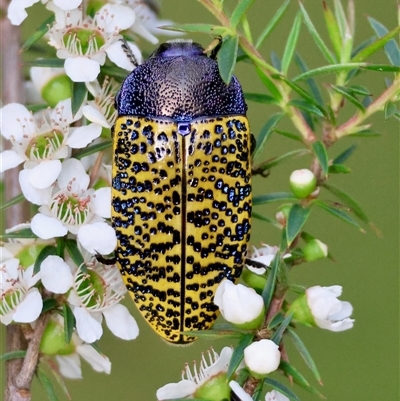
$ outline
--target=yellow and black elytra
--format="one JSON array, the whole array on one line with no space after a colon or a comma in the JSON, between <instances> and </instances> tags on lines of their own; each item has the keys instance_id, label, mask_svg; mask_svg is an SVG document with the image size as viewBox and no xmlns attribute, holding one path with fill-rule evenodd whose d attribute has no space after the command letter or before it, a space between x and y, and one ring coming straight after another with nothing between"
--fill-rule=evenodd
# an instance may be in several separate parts
<instances>
[{"instance_id":1,"label":"yellow and black elytra","mask_svg":"<svg viewBox=\"0 0 400 401\"><path fill-rule=\"evenodd\" d=\"M142 64L127 77L116 97L118 116L114 131L113 144L112 220L118 240L116 259L125 283L139 310L154 330L166 340L173 343L186 343L195 340L195 336L185 336L181 332L209 329L217 317L218 309L213 300L217 286L225 278L235 282L241 274L251 227L251 137L246 116L246 106L240 85L234 76L228 86L221 80L216 60L205 55L202 46L188 41L175 41L163 44Z\"/></svg>"}]
</instances>

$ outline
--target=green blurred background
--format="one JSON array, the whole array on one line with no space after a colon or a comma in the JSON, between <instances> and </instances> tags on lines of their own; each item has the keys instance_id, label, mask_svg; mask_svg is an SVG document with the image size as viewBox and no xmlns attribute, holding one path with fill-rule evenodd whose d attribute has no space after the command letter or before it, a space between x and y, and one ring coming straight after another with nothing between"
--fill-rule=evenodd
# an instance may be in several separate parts
<instances>
[{"instance_id":1,"label":"green blurred background","mask_svg":"<svg viewBox=\"0 0 400 401\"><path fill-rule=\"evenodd\" d=\"M365 234L315 209L306 229L328 245L337 262L325 261L312 263L295 268L290 277L291 282L308 286L341 284L344 289L342 299L350 301L354 307L355 326L352 330L341 333L333 333L317 329L299 328L298 332L308 347L322 374L324 385L321 390L328 400L343 401L372 400L399 400L399 273L399 217L398 213L399 177L399 125L393 118L385 122L383 113L373 116L374 127L382 136L369 139L344 139L329 152L334 157L354 142L358 144L357 152L346 164L353 170L351 175L332 177L330 182L348 192L363 205L366 212L382 233L380 237L368 228ZM137 318L141 331L137 340L128 342L117 339L106 330L99 346L112 362L112 375L99 374L83 363L84 380L66 382L73 400L116 400L153 401L157 389L168 382L179 381L185 363L200 359L201 353L212 346L218 353L226 343L201 339L191 346L169 346L149 329L128 298L125 303ZM370 15L391 29L396 25L396 2L392 0L355 0L356 12L356 44L374 35L366 17ZM215 19L195 0L163 0L162 5L162 17L181 23L197 22L216 23ZM255 179L255 194L288 190L288 177L294 168L308 168L311 159L303 157L284 164L273 170L267 179ZM298 7L297 2L293 1L286 15L261 49L268 61L271 50L282 56L284 45ZM257 0L248 14L255 38L281 4L281 0ZM326 64L311 39L307 28L303 25L297 50L312 68ZM248 115L253 133L257 136L261 128L270 115L279 111L273 107L250 103ZM279 237L277 229L255 220L251 243L258 245L261 241L272 245L278 243ZM236 72L245 92L259 92L262 87L252 67L238 64ZM328 42L322 14L322 0L305 0L305 5L317 29ZM274 157L294 148L293 142L275 134L270 140L265 152L265 158ZM384 74L370 72L353 82L368 86L373 95L382 91ZM288 349L291 362L317 386L303 361L289 344ZM33 401L47 399L36 381L33 388ZM304 400L313 400L318 398L294 386L293 390ZM382 50L372 60L378 63L387 63ZM206 46L212 39L206 36L192 36ZM270 216L274 216L276 205L256 211L264 211ZM139 45L149 52L153 48L143 41ZM345 117L349 117L356 110L350 106ZM287 122L279 127L290 131L291 125ZM288 74L294 77L298 72L293 66ZM236 1L225 1L231 10ZM38 23L31 18L32 26ZM60 392L60 400L66 398ZM333 2L328 0L329 7Z\"/></svg>"}]
</instances>

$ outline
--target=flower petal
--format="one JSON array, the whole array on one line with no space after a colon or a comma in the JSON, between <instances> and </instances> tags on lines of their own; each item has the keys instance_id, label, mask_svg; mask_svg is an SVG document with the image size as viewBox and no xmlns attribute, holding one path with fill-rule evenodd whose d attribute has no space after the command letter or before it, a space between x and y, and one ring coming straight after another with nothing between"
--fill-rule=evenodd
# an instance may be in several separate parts
<instances>
[{"instance_id":1,"label":"flower petal","mask_svg":"<svg viewBox=\"0 0 400 401\"><path fill-rule=\"evenodd\" d=\"M61 9L64 10L71 10L79 7L82 2L82 0L67 0L69 1L61 0L53 0L54 4L55 5Z\"/></svg>"},{"instance_id":2,"label":"flower petal","mask_svg":"<svg viewBox=\"0 0 400 401\"><path fill-rule=\"evenodd\" d=\"M106 321L108 327L114 335L125 340L131 340L136 338L139 333L139 329L137 324L134 318L130 314L127 308L121 304L117 304L112 307L103 310L103 315Z\"/></svg>"},{"instance_id":3,"label":"flower petal","mask_svg":"<svg viewBox=\"0 0 400 401\"><path fill-rule=\"evenodd\" d=\"M183 398L193 394L196 390L196 385L193 381L189 380L182 380L177 383L169 383L158 389L156 395L158 401L167 400L178 398Z\"/></svg>"},{"instance_id":4,"label":"flower petal","mask_svg":"<svg viewBox=\"0 0 400 401\"><path fill-rule=\"evenodd\" d=\"M54 183L61 171L62 166L60 160L46 160L41 162L35 167L31 169L31 173L29 177L29 181L32 186L39 189L44 189L48 187Z\"/></svg>"},{"instance_id":5,"label":"flower petal","mask_svg":"<svg viewBox=\"0 0 400 401\"><path fill-rule=\"evenodd\" d=\"M79 356L77 353L72 353L74 354L61 356L56 354L56 360L59 366L60 373L65 377L71 379L81 379L82 377L81 364Z\"/></svg>"},{"instance_id":6,"label":"flower petal","mask_svg":"<svg viewBox=\"0 0 400 401\"><path fill-rule=\"evenodd\" d=\"M115 42L115 43L109 46L106 50L108 58L118 66L128 71L132 71L134 68L134 66L119 42ZM127 42L130 49L135 57L138 64L140 64L142 57L140 52L138 48L133 43Z\"/></svg>"},{"instance_id":7,"label":"flower petal","mask_svg":"<svg viewBox=\"0 0 400 401\"><path fill-rule=\"evenodd\" d=\"M73 312L76 320L76 326L79 337L84 341L88 343L91 343L101 338L103 331L101 324L94 318L90 314L85 308L80 307L76 307Z\"/></svg>"},{"instance_id":8,"label":"flower petal","mask_svg":"<svg viewBox=\"0 0 400 401\"><path fill-rule=\"evenodd\" d=\"M78 233L78 240L85 249L94 255L97 252L104 255L111 253L116 247L117 243L115 232L107 223L102 222L98 222L93 224L87 224L80 227Z\"/></svg>"},{"instance_id":9,"label":"flower petal","mask_svg":"<svg viewBox=\"0 0 400 401\"><path fill-rule=\"evenodd\" d=\"M236 381L233 380L229 382L229 385L234 394L238 397L236 398L239 399L242 401L253 401L252 397L247 393L244 390Z\"/></svg>"},{"instance_id":10,"label":"flower petal","mask_svg":"<svg viewBox=\"0 0 400 401\"><path fill-rule=\"evenodd\" d=\"M100 372L104 372L108 374L111 372L111 363L108 357L104 355L99 354L91 345L84 344L77 346L77 350L78 354L90 364L95 371Z\"/></svg>"},{"instance_id":11,"label":"flower petal","mask_svg":"<svg viewBox=\"0 0 400 401\"><path fill-rule=\"evenodd\" d=\"M33 169L25 169L19 172L19 181L22 192L25 198L30 202L37 205L41 205L49 203L52 187L50 187L43 189L39 189L31 185L30 180L30 176Z\"/></svg>"},{"instance_id":12,"label":"flower petal","mask_svg":"<svg viewBox=\"0 0 400 401\"><path fill-rule=\"evenodd\" d=\"M15 167L22 163L25 159L22 157L16 152L12 150L6 150L0 153L0 172L3 172L10 169Z\"/></svg>"},{"instance_id":13,"label":"flower petal","mask_svg":"<svg viewBox=\"0 0 400 401\"><path fill-rule=\"evenodd\" d=\"M111 128L111 126L108 122L106 118L100 111L100 110L93 106L94 105L89 104L89 105L84 106L82 110L84 115L88 120L101 126L107 128Z\"/></svg>"},{"instance_id":14,"label":"flower petal","mask_svg":"<svg viewBox=\"0 0 400 401\"><path fill-rule=\"evenodd\" d=\"M34 234L35 234L40 238L45 239L49 239L55 237L61 237L67 234L68 230L64 226L58 219L52 217L46 216L41 213L37 213L33 218L31 222L31 228Z\"/></svg>"},{"instance_id":15,"label":"flower petal","mask_svg":"<svg viewBox=\"0 0 400 401\"><path fill-rule=\"evenodd\" d=\"M63 294L67 292L72 286L73 282L73 277L69 266L61 257L54 255L50 255L42 262L40 270L41 274L41 279L43 284L46 289L56 294Z\"/></svg>"},{"instance_id":16,"label":"flower petal","mask_svg":"<svg viewBox=\"0 0 400 401\"><path fill-rule=\"evenodd\" d=\"M27 109L26 107L21 104L15 103L10 103L0 109L0 119L1 117L0 125L1 133L6 139L10 139L12 136L16 141L20 141L23 139L23 135L28 133L31 134L36 131L36 129L32 115Z\"/></svg>"},{"instance_id":17,"label":"flower petal","mask_svg":"<svg viewBox=\"0 0 400 401\"><path fill-rule=\"evenodd\" d=\"M132 8L124 5L116 4L105 4L99 11L95 18L98 25L103 27L107 33L113 33L130 28L134 24L136 15Z\"/></svg>"},{"instance_id":18,"label":"flower petal","mask_svg":"<svg viewBox=\"0 0 400 401\"><path fill-rule=\"evenodd\" d=\"M43 304L42 297L38 289L34 287L30 289L21 303L17 307L12 319L16 322L25 323L30 323L36 320L39 316L42 310Z\"/></svg>"},{"instance_id":19,"label":"flower petal","mask_svg":"<svg viewBox=\"0 0 400 401\"><path fill-rule=\"evenodd\" d=\"M92 201L92 212L101 217L106 218L111 218L111 187L104 187L97 190L96 191Z\"/></svg>"},{"instance_id":20,"label":"flower petal","mask_svg":"<svg viewBox=\"0 0 400 401\"><path fill-rule=\"evenodd\" d=\"M80 57L68 58L65 60L64 67L68 76L69 76L72 81L77 82L88 82L92 81L96 79L100 72L100 65L98 62L82 56L78 56Z\"/></svg>"},{"instance_id":21,"label":"flower petal","mask_svg":"<svg viewBox=\"0 0 400 401\"><path fill-rule=\"evenodd\" d=\"M9 4L7 16L13 25L20 25L22 22L27 16L28 15L25 9L31 6L40 0L14 0Z\"/></svg>"},{"instance_id":22,"label":"flower petal","mask_svg":"<svg viewBox=\"0 0 400 401\"><path fill-rule=\"evenodd\" d=\"M87 146L91 142L95 139L99 137L101 134L102 127L100 125L93 123L91 124L76 128L72 130L71 128L72 136L71 134L65 143L72 148L77 149L83 148Z\"/></svg>"},{"instance_id":23,"label":"flower petal","mask_svg":"<svg viewBox=\"0 0 400 401\"><path fill-rule=\"evenodd\" d=\"M62 169L59 175L58 180L58 184L60 188L65 188L69 186L73 183L74 189L81 190L85 190L89 187L90 178L88 174L86 174L85 169L82 163L78 159L73 158L62 161Z\"/></svg>"}]
</instances>

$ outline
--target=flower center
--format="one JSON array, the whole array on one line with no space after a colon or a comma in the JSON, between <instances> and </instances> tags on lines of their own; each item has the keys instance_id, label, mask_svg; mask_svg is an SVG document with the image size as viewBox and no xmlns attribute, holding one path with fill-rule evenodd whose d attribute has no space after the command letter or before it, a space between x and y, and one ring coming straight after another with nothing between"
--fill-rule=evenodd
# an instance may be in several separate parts
<instances>
[{"instance_id":1,"label":"flower center","mask_svg":"<svg viewBox=\"0 0 400 401\"><path fill-rule=\"evenodd\" d=\"M32 160L44 160L50 157L55 151L59 149L63 141L64 136L63 136L62 132L55 130L51 132L45 133L32 138L27 148L25 153L28 158Z\"/></svg>"},{"instance_id":2,"label":"flower center","mask_svg":"<svg viewBox=\"0 0 400 401\"><path fill-rule=\"evenodd\" d=\"M75 225L77 226L85 223L86 220L91 217L90 206L91 196L87 195L83 197L79 197L75 194L71 194L68 196L64 191L55 195L50 205L50 209L53 215L61 221L66 224Z\"/></svg>"},{"instance_id":3,"label":"flower center","mask_svg":"<svg viewBox=\"0 0 400 401\"><path fill-rule=\"evenodd\" d=\"M105 40L99 31L75 27L76 28L71 29L65 34L63 38L63 42L65 46L71 53L81 55L89 55L98 52L101 47L105 44Z\"/></svg>"},{"instance_id":4,"label":"flower center","mask_svg":"<svg viewBox=\"0 0 400 401\"><path fill-rule=\"evenodd\" d=\"M11 289L2 295L0 302L0 316L3 316L8 314L9 313L14 311L16 307L20 304L24 296L24 291L20 288L18 289Z\"/></svg>"},{"instance_id":5,"label":"flower center","mask_svg":"<svg viewBox=\"0 0 400 401\"><path fill-rule=\"evenodd\" d=\"M87 272L80 271L77 276L75 283L76 287L76 291L82 302L85 307L89 309L97 309L103 306L106 293L105 287L105 283L101 277L96 272L92 270L88 270Z\"/></svg>"}]
</instances>

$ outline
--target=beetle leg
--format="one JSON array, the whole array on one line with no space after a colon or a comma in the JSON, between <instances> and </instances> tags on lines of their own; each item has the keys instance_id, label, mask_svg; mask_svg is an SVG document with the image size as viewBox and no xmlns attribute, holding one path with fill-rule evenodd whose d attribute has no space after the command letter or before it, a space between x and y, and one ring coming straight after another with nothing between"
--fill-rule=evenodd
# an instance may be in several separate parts
<instances>
[{"instance_id":1,"label":"beetle leg","mask_svg":"<svg viewBox=\"0 0 400 401\"><path fill-rule=\"evenodd\" d=\"M111 258L106 258L102 255L96 251L95 258L96 256L97 261L105 265L112 265L116 264L117 260L116 256L115 256Z\"/></svg>"},{"instance_id":2,"label":"beetle leg","mask_svg":"<svg viewBox=\"0 0 400 401\"><path fill-rule=\"evenodd\" d=\"M269 266L268 266L264 264L253 260L248 258L245 258L245 264L249 265L256 268L262 268L269 269Z\"/></svg>"}]
</instances>

